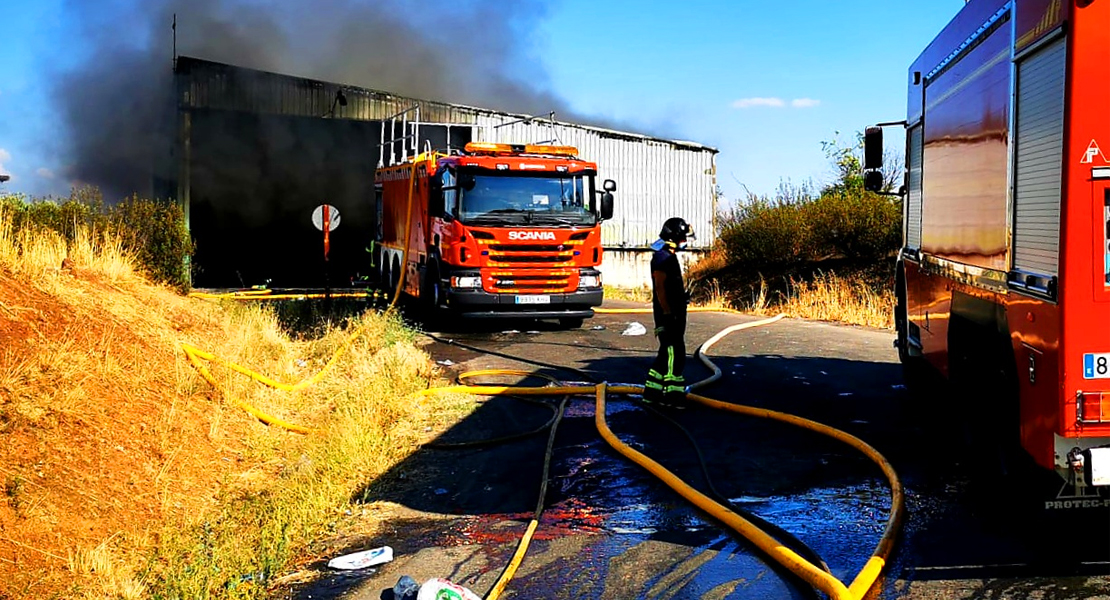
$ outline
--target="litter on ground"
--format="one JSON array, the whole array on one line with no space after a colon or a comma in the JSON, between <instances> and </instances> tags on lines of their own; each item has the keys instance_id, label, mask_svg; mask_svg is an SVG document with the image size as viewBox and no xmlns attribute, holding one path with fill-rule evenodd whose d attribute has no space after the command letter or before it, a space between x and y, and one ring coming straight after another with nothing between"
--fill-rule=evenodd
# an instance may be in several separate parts
<instances>
[{"instance_id":1,"label":"litter on ground","mask_svg":"<svg viewBox=\"0 0 1110 600\"><path fill-rule=\"evenodd\" d=\"M645 326L638 322L631 322L625 329L622 333L622 335L627 336L638 336L645 335L647 332Z\"/></svg>"},{"instance_id":2,"label":"litter on ground","mask_svg":"<svg viewBox=\"0 0 1110 600\"><path fill-rule=\"evenodd\" d=\"M368 567L387 563L393 561L393 549L389 546L383 546L381 547L341 556L332 559L328 562L328 566L334 569L349 570L360 569Z\"/></svg>"},{"instance_id":3,"label":"litter on ground","mask_svg":"<svg viewBox=\"0 0 1110 600\"><path fill-rule=\"evenodd\" d=\"M438 578L434 578L427 581L421 586L416 600L481 600L480 597L470 590L446 579Z\"/></svg>"}]
</instances>

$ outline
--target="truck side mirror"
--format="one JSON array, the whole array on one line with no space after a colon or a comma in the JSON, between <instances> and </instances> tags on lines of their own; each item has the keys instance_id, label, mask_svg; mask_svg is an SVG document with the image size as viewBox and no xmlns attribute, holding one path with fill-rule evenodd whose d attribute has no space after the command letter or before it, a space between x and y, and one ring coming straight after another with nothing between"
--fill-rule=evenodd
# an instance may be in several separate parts
<instances>
[{"instance_id":1,"label":"truck side mirror","mask_svg":"<svg viewBox=\"0 0 1110 600\"><path fill-rule=\"evenodd\" d=\"M881 170L883 166L883 131L881 127L875 126L870 126L865 129L864 142L864 164L863 166L865 171L876 170Z\"/></svg>"},{"instance_id":2,"label":"truck side mirror","mask_svg":"<svg viewBox=\"0 0 1110 600\"><path fill-rule=\"evenodd\" d=\"M610 179L606 179L603 183L603 190L607 192L613 192L617 189L615 181Z\"/></svg>"},{"instance_id":3,"label":"truck side mirror","mask_svg":"<svg viewBox=\"0 0 1110 600\"><path fill-rule=\"evenodd\" d=\"M872 170L870 171L866 171L863 176L864 180L864 190L871 192L883 192L884 178L882 172L877 170Z\"/></svg>"},{"instance_id":4,"label":"truck side mirror","mask_svg":"<svg viewBox=\"0 0 1110 600\"><path fill-rule=\"evenodd\" d=\"M864 138L864 153L863 176L864 190L872 192L883 192L884 180L881 170L883 166L883 135L882 128L878 126L870 126L865 129Z\"/></svg>"},{"instance_id":5,"label":"truck side mirror","mask_svg":"<svg viewBox=\"0 0 1110 600\"><path fill-rule=\"evenodd\" d=\"M612 192L607 191L601 196L600 211L600 220L608 220L612 218L614 210L613 206L614 198Z\"/></svg>"}]
</instances>

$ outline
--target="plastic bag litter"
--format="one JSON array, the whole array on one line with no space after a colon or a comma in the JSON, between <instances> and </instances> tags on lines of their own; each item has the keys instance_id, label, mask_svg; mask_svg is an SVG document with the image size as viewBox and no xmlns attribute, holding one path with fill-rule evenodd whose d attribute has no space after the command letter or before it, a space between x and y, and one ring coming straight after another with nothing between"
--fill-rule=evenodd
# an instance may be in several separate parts
<instances>
[{"instance_id":1,"label":"plastic bag litter","mask_svg":"<svg viewBox=\"0 0 1110 600\"><path fill-rule=\"evenodd\" d=\"M445 360L437 361L437 365L438 364L442 366L453 366L455 363L449 359L443 359Z\"/></svg>"},{"instance_id":2,"label":"plastic bag litter","mask_svg":"<svg viewBox=\"0 0 1110 600\"><path fill-rule=\"evenodd\" d=\"M394 600L416 600L420 586L410 575L402 575L392 589Z\"/></svg>"},{"instance_id":3,"label":"plastic bag litter","mask_svg":"<svg viewBox=\"0 0 1110 600\"><path fill-rule=\"evenodd\" d=\"M622 333L621 335L628 336L638 336L645 335L647 332L645 326L638 322L631 322Z\"/></svg>"},{"instance_id":4,"label":"plastic bag litter","mask_svg":"<svg viewBox=\"0 0 1110 600\"><path fill-rule=\"evenodd\" d=\"M481 598L473 592L446 579L438 578L433 578L425 582L421 587L417 596L417 600L481 600Z\"/></svg>"},{"instance_id":5,"label":"plastic bag litter","mask_svg":"<svg viewBox=\"0 0 1110 600\"><path fill-rule=\"evenodd\" d=\"M366 568L367 567L387 563L393 561L393 549L389 546L384 546L378 548L354 553L334 558L328 562L328 566L333 569L350 570Z\"/></svg>"},{"instance_id":6,"label":"plastic bag litter","mask_svg":"<svg viewBox=\"0 0 1110 600\"><path fill-rule=\"evenodd\" d=\"M606 329L606 327L602 325L597 325L590 328L593 331L601 331Z\"/></svg>"}]
</instances>

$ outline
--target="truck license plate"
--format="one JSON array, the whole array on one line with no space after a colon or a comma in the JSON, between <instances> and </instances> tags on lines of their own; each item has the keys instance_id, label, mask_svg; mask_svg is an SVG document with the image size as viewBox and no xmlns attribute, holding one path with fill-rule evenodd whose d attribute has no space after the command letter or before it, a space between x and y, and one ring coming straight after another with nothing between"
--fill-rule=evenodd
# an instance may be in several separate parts
<instances>
[{"instance_id":1,"label":"truck license plate","mask_svg":"<svg viewBox=\"0 0 1110 600\"><path fill-rule=\"evenodd\" d=\"M1084 379L1097 379L1110 378L1110 353L1100 353L1098 354L1088 353L1083 355L1084 361L1083 375Z\"/></svg>"},{"instance_id":2,"label":"truck license plate","mask_svg":"<svg viewBox=\"0 0 1110 600\"><path fill-rule=\"evenodd\" d=\"M516 297L516 304L550 304L550 297L546 295L520 295Z\"/></svg>"}]
</instances>

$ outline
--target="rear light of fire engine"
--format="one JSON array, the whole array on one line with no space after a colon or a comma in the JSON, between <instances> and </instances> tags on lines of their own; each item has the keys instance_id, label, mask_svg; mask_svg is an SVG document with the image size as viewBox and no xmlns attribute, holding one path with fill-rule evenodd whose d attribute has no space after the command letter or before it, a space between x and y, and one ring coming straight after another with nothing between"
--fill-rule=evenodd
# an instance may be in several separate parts
<instances>
[{"instance_id":1,"label":"rear light of fire engine","mask_svg":"<svg viewBox=\"0 0 1110 600\"><path fill-rule=\"evenodd\" d=\"M454 288L472 289L481 287L481 276L456 276L451 278L451 286Z\"/></svg>"},{"instance_id":2,"label":"rear light of fire engine","mask_svg":"<svg viewBox=\"0 0 1110 600\"><path fill-rule=\"evenodd\" d=\"M1079 391L1076 397L1077 421L1080 423L1092 424L1110 422L1110 392L1085 392Z\"/></svg>"}]
</instances>

